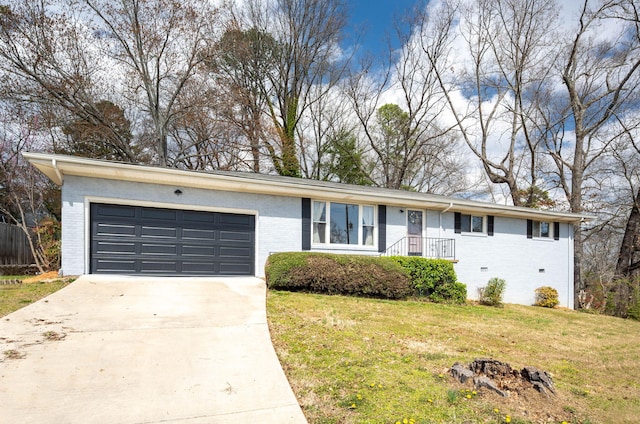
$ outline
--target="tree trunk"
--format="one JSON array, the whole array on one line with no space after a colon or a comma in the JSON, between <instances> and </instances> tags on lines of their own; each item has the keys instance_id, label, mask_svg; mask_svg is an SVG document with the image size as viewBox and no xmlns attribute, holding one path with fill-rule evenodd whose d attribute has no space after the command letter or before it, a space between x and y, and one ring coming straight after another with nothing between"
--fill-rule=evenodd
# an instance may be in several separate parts
<instances>
[{"instance_id":1,"label":"tree trunk","mask_svg":"<svg viewBox=\"0 0 640 424\"><path fill-rule=\"evenodd\" d=\"M576 143L574 151L574 160L571 169L571 196L569 200L571 213L582 213L582 189L584 180L585 160L585 153L584 148L585 138L585 134L580 131L576 131ZM585 287L583 283L581 274L583 251L583 238L581 225L577 224L574 229L574 308L581 308L580 299L580 294L584 291ZM574 113L576 124L576 128L583 128L582 114ZM581 111L580 107L576 104L577 96L570 94L574 103L573 108L574 111Z\"/></svg>"},{"instance_id":2,"label":"tree trunk","mask_svg":"<svg viewBox=\"0 0 640 424\"><path fill-rule=\"evenodd\" d=\"M633 202L633 205L627 223L618 258L616 269L616 276L621 277L629 277L634 269L640 266L640 261L634 263L635 252L640 251L640 245L638 245L638 239L640 235L640 209L638 204L640 200L640 188Z\"/></svg>"}]
</instances>

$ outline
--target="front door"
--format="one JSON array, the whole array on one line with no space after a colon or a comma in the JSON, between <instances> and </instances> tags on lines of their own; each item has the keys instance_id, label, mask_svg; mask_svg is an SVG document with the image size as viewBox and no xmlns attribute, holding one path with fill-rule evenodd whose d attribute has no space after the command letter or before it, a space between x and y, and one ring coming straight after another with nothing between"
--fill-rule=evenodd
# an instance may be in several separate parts
<instances>
[{"instance_id":1,"label":"front door","mask_svg":"<svg viewBox=\"0 0 640 424\"><path fill-rule=\"evenodd\" d=\"M407 210L407 250L409 256L422 256L423 248L423 211L417 210Z\"/></svg>"}]
</instances>

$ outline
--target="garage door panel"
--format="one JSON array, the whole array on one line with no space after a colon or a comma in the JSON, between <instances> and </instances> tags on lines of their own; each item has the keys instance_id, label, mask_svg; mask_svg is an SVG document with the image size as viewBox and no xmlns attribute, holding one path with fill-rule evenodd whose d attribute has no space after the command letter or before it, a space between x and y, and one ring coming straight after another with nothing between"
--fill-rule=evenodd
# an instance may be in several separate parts
<instances>
[{"instance_id":1,"label":"garage door panel","mask_svg":"<svg viewBox=\"0 0 640 424\"><path fill-rule=\"evenodd\" d=\"M235 225L247 227L253 227L253 216L249 215L222 214L219 214L219 223L222 225Z\"/></svg>"},{"instance_id":2,"label":"garage door panel","mask_svg":"<svg viewBox=\"0 0 640 424\"><path fill-rule=\"evenodd\" d=\"M182 239L197 240L203 240L207 242L211 241L216 239L216 231L212 230L202 229L187 228L183 228L182 235Z\"/></svg>"},{"instance_id":3,"label":"garage door panel","mask_svg":"<svg viewBox=\"0 0 640 424\"><path fill-rule=\"evenodd\" d=\"M219 271L215 269L217 263L213 262L204 263L202 262L198 262L182 261L182 273L191 274L206 275L210 275L219 274Z\"/></svg>"},{"instance_id":4,"label":"garage door panel","mask_svg":"<svg viewBox=\"0 0 640 424\"><path fill-rule=\"evenodd\" d=\"M216 256L216 248L213 246L202 246L186 245L182 245L182 256L195 256L210 257L212 258Z\"/></svg>"},{"instance_id":5,"label":"garage door panel","mask_svg":"<svg viewBox=\"0 0 640 424\"><path fill-rule=\"evenodd\" d=\"M220 230L220 241L238 241L251 242L253 239L253 235L248 233L245 231L236 231Z\"/></svg>"},{"instance_id":6,"label":"garage door panel","mask_svg":"<svg viewBox=\"0 0 640 424\"><path fill-rule=\"evenodd\" d=\"M188 275L254 275L255 250L255 216L212 212L157 209L145 207L91 204L91 273L139 273L155 275L183 274Z\"/></svg>"},{"instance_id":7,"label":"garage door panel","mask_svg":"<svg viewBox=\"0 0 640 424\"><path fill-rule=\"evenodd\" d=\"M121 242L100 241L96 243L96 254L136 254L136 244L127 242Z\"/></svg>"},{"instance_id":8,"label":"garage door panel","mask_svg":"<svg viewBox=\"0 0 640 424\"><path fill-rule=\"evenodd\" d=\"M156 244L142 243L140 253L143 255L153 254L154 255L169 255L174 256L178 254L178 247L174 244Z\"/></svg>"},{"instance_id":9,"label":"garage door panel","mask_svg":"<svg viewBox=\"0 0 640 424\"><path fill-rule=\"evenodd\" d=\"M96 214L100 216L107 217L133 218L135 217L135 210L127 206L115 205L107 205L101 204L96 206Z\"/></svg>"},{"instance_id":10,"label":"garage door panel","mask_svg":"<svg viewBox=\"0 0 640 424\"><path fill-rule=\"evenodd\" d=\"M136 260L126 260L122 259L116 260L112 260L96 259L93 264L94 269L99 269L104 272L117 273L136 273Z\"/></svg>"},{"instance_id":11,"label":"garage door panel","mask_svg":"<svg viewBox=\"0 0 640 424\"><path fill-rule=\"evenodd\" d=\"M220 274L229 275L248 275L252 271L252 267L247 264L239 263L232 263L224 262L220 264L220 271L219 269Z\"/></svg>"},{"instance_id":12,"label":"garage door panel","mask_svg":"<svg viewBox=\"0 0 640 424\"><path fill-rule=\"evenodd\" d=\"M101 223L97 225L96 232L97 235L101 235L115 237L135 237L136 233L136 229L134 225L115 224L105 223Z\"/></svg>"},{"instance_id":13,"label":"garage door panel","mask_svg":"<svg viewBox=\"0 0 640 424\"><path fill-rule=\"evenodd\" d=\"M176 273L178 270L177 261L167 260L157 261L159 260L146 260L144 259L139 261L140 265L140 273Z\"/></svg>"},{"instance_id":14,"label":"garage door panel","mask_svg":"<svg viewBox=\"0 0 640 424\"><path fill-rule=\"evenodd\" d=\"M144 208L139 208L139 213L141 218L147 220L164 220L173 222L177 220L178 212L177 210L166 209Z\"/></svg>"},{"instance_id":15,"label":"garage door panel","mask_svg":"<svg viewBox=\"0 0 640 424\"><path fill-rule=\"evenodd\" d=\"M146 237L167 238L174 239L178 236L177 228L165 227L141 226L141 237Z\"/></svg>"},{"instance_id":16,"label":"garage door panel","mask_svg":"<svg viewBox=\"0 0 640 424\"><path fill-rule=\"evenodd\" d=\"M207 212L193 211L182 211L183 215L183 221L186 223L199 223L208 224L207 227L214 223L215 219L215 215L211 213Z\"/></svg>"},{"instance_id":17,"label":"garage door panel","mask_svg":"<svg viewBox=\"0 0 640 424\"><path fill-rule=\"evenodd\" d=\"M248 248L235 248L231 247L221 246L220 249L220 257L229 258L238 258L244 260L252 255L252 249L247 247Z\"/></svg>"}]
</instances>

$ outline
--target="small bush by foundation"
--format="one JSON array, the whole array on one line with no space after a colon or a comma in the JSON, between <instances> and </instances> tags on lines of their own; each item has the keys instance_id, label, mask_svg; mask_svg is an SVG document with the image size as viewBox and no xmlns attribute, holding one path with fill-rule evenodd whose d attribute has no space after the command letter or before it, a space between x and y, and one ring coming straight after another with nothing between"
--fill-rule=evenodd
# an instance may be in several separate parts
<instances>
[{"instance_id":1,"label":"small bush by foundation","mask_svg":"<svg viewBox=\"0 0 640 424\"><path fill-rule=\"evenodd\" d=\"M466 287L463 283L457 282L457 277L454 270L452 262L441 259L431 259L419 257L401 256L396 256L391 258L398 263L408 272L411 277L411 284L415 296L428 298L432 301L440 303L452 303L461 304L465 303L467 295Z\"/></svg>"},{"instance_id":2,"label":"small bush by foundation","mask_svg":"<svg viewBox=\"0 0 640 424\"><path fill-rule=\"evenodd\" d=\"M559 304L558 293L556 289L548 286L544 286L536 289L535 292L535 306L545 307L549 308L553 308Z\"/></svg>"},{"instance_id":3,"label":"small bush by foundation","mask_svg":"<svg viewBox=\"0 0 640 424\"><path fill-rule=\"evenodd\" d=\"M488 283L487 286L478 288L479 302L480 304L490 306L501 307L502 305L503 297L506 284L505 280L500 278L491 278Z\"/></svg>"}]
</instances>

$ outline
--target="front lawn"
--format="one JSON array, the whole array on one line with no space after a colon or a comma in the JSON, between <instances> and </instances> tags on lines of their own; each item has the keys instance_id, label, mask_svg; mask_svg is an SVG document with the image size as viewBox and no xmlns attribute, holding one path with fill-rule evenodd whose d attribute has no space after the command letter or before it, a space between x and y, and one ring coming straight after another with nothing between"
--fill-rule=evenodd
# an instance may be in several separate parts
<instances>
[{"instance_id":1,"label":"front lawn","mask_svg":"<svg viewBox=\"0 0 640 424\"><path fill-rule=\"evenodd\" d=\"M584 423L635 422L640 415L640 322L562 310L513 305L497 308L482 306L455 306L413 301L393 301L269 291L267 304L269 324L275 347L287 376L310 423L462 423ZM507 362L514 368L534 366L552 373L558 395L543 395L533 391L505 398L455 382L446 371L457 361L464 363L488 357Z\"/></svg>"},{"instance_id":2,"label":"front lawn","mask_svg":"<svg viewBox=\"0 0 640 424\"><path fill-rule=\"evenodd\" d=\"M27 282L23 282L20 284L4 284L0 281L0 318L12 312L28 305L61 289L70 283L69 279L49 282L37 281L32 277L18 276L0 276L0 280L15 280L15 279L24 280L28 278Z\"/></svg>"}]
</instances>

